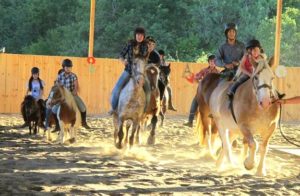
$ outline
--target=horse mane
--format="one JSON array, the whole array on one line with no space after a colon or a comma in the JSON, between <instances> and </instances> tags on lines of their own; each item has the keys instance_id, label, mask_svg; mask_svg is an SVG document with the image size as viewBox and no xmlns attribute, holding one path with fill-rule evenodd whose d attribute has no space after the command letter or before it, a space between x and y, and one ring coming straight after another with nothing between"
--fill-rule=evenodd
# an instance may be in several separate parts
<instances>
[{"instance_id":1,"label":"horse mane","mask_svg":"<svg viewBox=\"0 0 300 196\"><path fill-rule=\"evenodd\" d=\"M74 98L72 94L69 90L62 86L60 86L59 89L60 90L62 95L63 95L68 106L72 107L70 108L72 109L76 112L78 109L77 105Z\"/></svg>"}]
</instances>

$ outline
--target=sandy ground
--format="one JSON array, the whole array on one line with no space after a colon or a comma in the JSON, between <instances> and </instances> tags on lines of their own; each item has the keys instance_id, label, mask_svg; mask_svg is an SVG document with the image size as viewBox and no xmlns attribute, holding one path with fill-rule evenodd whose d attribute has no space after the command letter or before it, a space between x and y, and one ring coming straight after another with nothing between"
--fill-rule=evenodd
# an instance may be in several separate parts
<instances>
[{"instance_id":1,"label":"sandy ground","mask_svg":"<svg viewBox=\"0 0 300 196\"><path fill-rule=\"evenodd\" d=\"M19 129L11 128L23 123L20 115L8 115L0 114L0 195L120 195L124 194L181 195L226 194L235 195L300 195L300 157L290 154L271 149L267 156L267 176L263 178L254 176L255 169L250 171L245 170L241 162L238 168L226 167L218 171L215 166L215 161L206 155L203 149L197 145L197 139L192 129L181 126L187 117L168 117L163 128L158 127L156 145L152 147L145 145L148 132L144 133L142 139L142 145L130 149L118 150L113 146L113 139L112 118L105 116L89 117L88 122L94 129L90 130L80 129L77 143L70 145L59 145L48 143L43 137L42 130L38 136L30 136L28 129ZM289 136L300 139L300 123L298 124L283 124L284 132ZM270 145L289 145L281 136L278 129L271 139ZM238 153L238 148L234 151Z\"/></svg>"}]
</instances>

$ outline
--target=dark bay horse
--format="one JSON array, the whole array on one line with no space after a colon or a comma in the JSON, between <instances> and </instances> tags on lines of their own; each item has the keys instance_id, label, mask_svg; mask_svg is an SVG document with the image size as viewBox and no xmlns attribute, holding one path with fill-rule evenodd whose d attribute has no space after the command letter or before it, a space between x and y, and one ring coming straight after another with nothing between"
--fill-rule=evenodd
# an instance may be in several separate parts
<instances>
[{"instance_id":1,"label":"dark bay horse","mask_svg":"<svg viewBox=\"0 0 300 196\"><path fill-rule=\"evenodd\" d=\"M81 124L81 116L78 108L74 98L72 94L69 90L62 86L58 84L57 84L52 87L51 91L53 94L52 100L51 101L51 105L59 104L58 110L56 115L59 121L60 129L59 138L58 143L63 144L65 140L65 137L69 134L70 139L69 140L71 143L76 141L76 133ZM48 135L50 138L50 130L48 130Z\"/></svg>"},{"instance_id":2,"label":"dark bay horse","mask_svg":"<svg viewBox=\"0 0 300 196\"><path fill-rule=\"evenodd\" d=\"M33 96L29 95L25 96L24 100L21 104L21 112L24 120L29 126L29 134L32 134L32 128L34 134L37 134L39 127L37 126L41 126L44 118L45 118L45 113L44 104L43 100L39 100L38 103Z\"/></svg>"},{"instance_id":3,"label":"dark bay horse","mask_svg":"<svg viewBox=\"0 0 300 196\"><path fill-rule=\"evenodd\" d=\"M171 67L169 63L167 66L160 66L160 75L158 85L160 93L161 106L161 110L159 114L161 117L161 122L160 126L163 126L163 124L165 117L166 112L168 108L169 98L170 100L169 94L167 88L167 87L169 84L170 79Z\"/></svg>"},{"instance_id":4,"label":"dark bay horse","mask_svg":"<svg viewBox=\"0 0 300 196\"><path fill-rule=\"evenodd\" d=\"M212 89L211 95L208 99L210 113L211 113L218 129L222 143L222 149L217 161L217 166L220 167L223 162L224 157L228 158L229 162L233 163L231 149L232 141L241 136L244 142L244 156L247 157L244 162L245 169L252 169L255 165L255 158L258 145L253 135L258 135L261 137L260 152L260 160L256 174L260 176L266 175L265 166L265 158L268 147L269 139L276 128L279 115L279 106L275 104L272 104L274 100L274 93L275 89L272 83L274 76L272 70L265 59L259 61L257 66L250 79L243 84L237 89L232 105L232 110L229 106L229 100L227 94L226 94L232 82L224 81L218 83L216 87ZM209 89L209 81L205 84L202 84L202 89ZM199 135L207 133L200 130ZM236 122L234 121L233 112L236 118ZM213 82L212 85L216 85ZM201 118L197 120L201 121Z\"/></svg>"}]
</instances>

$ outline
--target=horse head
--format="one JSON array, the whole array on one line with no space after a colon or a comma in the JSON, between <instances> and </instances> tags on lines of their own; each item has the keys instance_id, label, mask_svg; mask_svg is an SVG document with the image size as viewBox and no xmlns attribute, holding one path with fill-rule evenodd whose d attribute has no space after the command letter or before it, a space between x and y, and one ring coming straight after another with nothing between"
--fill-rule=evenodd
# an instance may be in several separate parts
<instances>
[{"instance_id":1,"label":"horse head","mask_svg":"<svg viewBox=\"0 0 300 196\"><path fill-rule=\"evenodd\" d=\"M158 83L159 73L159 69L154 65L148 65L146 68L146 76L148 79L150 83L151 90L154 90L158 88Z\"/></svg>"},{"instance_id":2,"label":"horse head","mask_svg":"<svg viewBox=\"0 0 300 196\"><path fill-rule=\"evenodd\" d=\"M55 105L59 103L62 103L64 100L65 99L63 86L59 84L55 84L51 89L51 91L50 91L52 95L50 96L52 96L51 103L49 104L54 105Z\"/></svg>"},{"instance_id":3,"label":"horse head","mask_svg":"<svg viewBox=\"0 0 300 196\"><path fill-rule=\"evenodd\" d=\"M38 109L39 109L37 104L33 96L29 95L27 95L27 97L26 95L22 104L22 106L23 110L22 110L26 116L30 116L36 113Z\"/></svg>"},{"instance_id":4,"label":"horse head","mask_svg":"<svg viewBox=\"0 0 300 196\"><path fill-rule=\"evenodd\" d=\"M166 65L168 66L160 66L160 80L167 86L169 82L170 79L169 76L171 72L170 64Z\"/></svg>"},{"instance_id":5,"label":"horse head","mask_svg":"<svg viewBox=\"0 0 300 196\"><path fill-rule=\"evenodd\" d=\"M272 103L272 99L274 98L274 89L273 84L272 84L275 77L266 59L262 59L258 61L258 64L256 68L251 77L255 94L256 96L257 101L259 104L259 106L265 109L269 107Z\"/></svg>"}]
</instances>

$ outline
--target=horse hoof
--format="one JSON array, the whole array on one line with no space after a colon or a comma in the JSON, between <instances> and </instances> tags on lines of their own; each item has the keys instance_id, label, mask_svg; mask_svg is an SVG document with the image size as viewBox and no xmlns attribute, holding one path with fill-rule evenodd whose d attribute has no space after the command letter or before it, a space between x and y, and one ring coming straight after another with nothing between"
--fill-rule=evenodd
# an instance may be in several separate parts
<instances>
[{"instance_id":1,"label":"horse hoof","mask_svg":"<svg viewBox=\"0 0 300 196\"><path fill-rule=\"evenodd\" d=\"M147 144L150 145L154 145L155 143L155 137L152 137L150 136L147 141Z\"/></svg>"},{"instance_id":2,"label":"horse hoof","mask_svg":"<svg viewBox=\"0 0 300 196\"><path fill-rule=\"evenodd\" d=\"M70 138L69 141L71 144L76 142L76 139L74 138Z\"/></svg>"},{"instance_id":3,"label":"horse hoof","mask_svg":"<svg viewBox=\"0 0 300 196\"><path fill-rule=\"evenodd\" d=\"M267 176L266 175L266 171L257 171L255 175L261 177Z\"/></svg>"},{"instance_id":4,"label":"horse hoof","mask_svg":"<svg viewBox=\"0 0 300 196\"><path fill-rule=\"evenodd\" d=\"M254 168L255 164L255 162L253 161L249 161L248 157L244 162L244 165L247 170L250 170Z\"/></svg>"},{"instance_id":5,"label":"horse hoof","mask_svg":"<svg viewBox=\"0 0 300 196\"><path fill-rule=\"evenodd\" d=\"M120 143L116 143L115 145L117 149L122 149L122 144Z\"/></svg>"}]
</instances>

